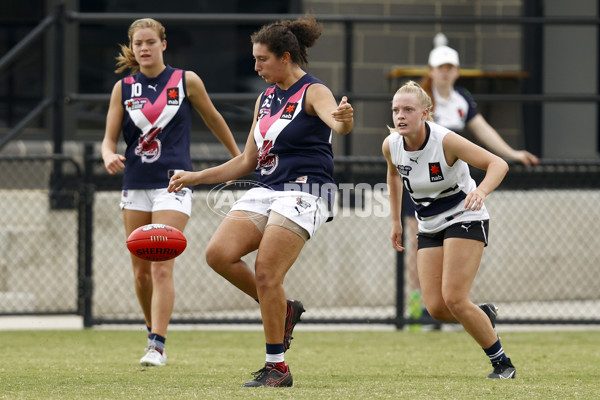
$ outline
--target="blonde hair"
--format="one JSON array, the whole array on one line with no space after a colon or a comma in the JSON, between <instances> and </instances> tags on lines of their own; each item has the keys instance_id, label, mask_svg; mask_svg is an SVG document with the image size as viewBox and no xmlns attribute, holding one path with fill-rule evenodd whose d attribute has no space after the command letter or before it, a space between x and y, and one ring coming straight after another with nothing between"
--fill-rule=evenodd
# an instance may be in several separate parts
<instances>
[{"instance_id":1,"label":"blonde hair","mask_svg":"<svg viewBox=\"0 0 600 400\"><path fill-rule=\"evenodd\" d=\"M431 98L427 92L417 83L411 80L410 80L398 89L394 95L401 94L411 94L416 96L421 106L429 111L428 113L427 120L433 122L433 103ZM397 130L388 126L389 132L394 132Z\"/></svg>"},{"instance_id":2,"label":"blonde hair","mask_svg":"<svg viewBox=\"0 0 600 400\"><path fill-rule=\"evenodd\" d=\"M117 68L114 72L118 74L129 68L132 74L139 72L139 65L135 58L132 48L132 42L134 34L140 29L151 28L156 32L161 41L166 40L166 36L165 27L159 22L151 18L144 18L133 21L128 30L128 34L129 42L128 46L121 44L119 44L121 52L116 58L117 62L116 64Z\"/></svg>"}]
</instances>

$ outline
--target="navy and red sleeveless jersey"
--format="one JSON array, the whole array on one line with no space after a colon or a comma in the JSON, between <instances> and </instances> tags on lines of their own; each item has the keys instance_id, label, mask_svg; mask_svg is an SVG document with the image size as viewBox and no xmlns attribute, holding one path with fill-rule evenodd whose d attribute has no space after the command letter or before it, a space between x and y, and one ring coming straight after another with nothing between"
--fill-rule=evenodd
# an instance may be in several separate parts
<instances>
[{"instance_id":1,"label":"navy and red sleeveless jersey","mask_svg":"<svg viewBox=\"0 0 600 400\"><path fill-rule=\"evenodd\" d=\"M323 83L307 73L287 90L282 90L276 85L270 86L262 95L253 138L259 150L255 175L256 180L275 190L286 190L290 187L309 192L317 196L329 198L330 194L320 193L322 184L333 184L333 153L331 143L332 130L318 117L307 114L305 108L305 95L310 84ZM285 185L296 182L297 185Z\"/></svg>"},{"instance_id":2,"label":"navy and red sleeveless jersey","mask_svg":"<svg viewBox=\"0 0 600 400\"><path fill-rule=\"evenodd\" d=\"M123 189L147 189L166 188L169 182L168 169L192 170L192 166L190 153L191 113L192 107L187 97L185 81L185 71L167 66L161 74L154 78L149 78L140 72L122 79L122 102L125 112L122 127L123 135L127 146L125 156L126 157L123 184Z\"/></svg>"}]
</instances>

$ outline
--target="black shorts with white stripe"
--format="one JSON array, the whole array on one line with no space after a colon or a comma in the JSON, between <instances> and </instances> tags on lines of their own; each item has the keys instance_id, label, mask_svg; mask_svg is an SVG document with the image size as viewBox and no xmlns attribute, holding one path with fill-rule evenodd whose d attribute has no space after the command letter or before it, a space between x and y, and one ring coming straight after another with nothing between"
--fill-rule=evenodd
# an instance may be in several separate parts
<instances>
[{"instance_id":1,"label":"black shorts with white stripe","mask_svg":"<svg viewBox=\"0 0 600 400\"><path fill-rule=\"evenodd\" d=\"M434 233L425 233L419 232L417 236L418 238L418 249L443 246L443 241L448 238L459 238L476 240L483 242L487 246L488 242L489 224L489 220L483 220L477 221L458 222L441 231Z\"/></svg>"}]
</instances>

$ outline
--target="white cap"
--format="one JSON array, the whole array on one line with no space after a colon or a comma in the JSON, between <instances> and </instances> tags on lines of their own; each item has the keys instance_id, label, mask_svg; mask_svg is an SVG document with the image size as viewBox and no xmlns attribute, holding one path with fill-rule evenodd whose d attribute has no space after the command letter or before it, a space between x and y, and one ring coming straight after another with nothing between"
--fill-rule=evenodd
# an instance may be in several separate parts
<instances>
[{"instance_id":1,"label":"white cap","mask_svg":"<svg viewBox=\"0 0 600 400\"><path fill-rule=\"evenodd\" d=\"M434 67L438 67L445 64L450 64L459 67L459 56L457 51L445 45L443 45L434 48L430 53L428 62L429 66Z\"/></svg>"}]
</instances>

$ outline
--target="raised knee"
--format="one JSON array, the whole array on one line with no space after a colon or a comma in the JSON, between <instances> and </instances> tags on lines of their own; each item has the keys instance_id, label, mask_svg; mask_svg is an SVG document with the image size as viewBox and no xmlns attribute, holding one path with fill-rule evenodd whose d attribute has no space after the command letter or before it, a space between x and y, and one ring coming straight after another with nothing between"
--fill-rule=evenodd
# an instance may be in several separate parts
<instances>
[{"instance_id":1,"label":"raised knee","mask_svg":"<svg viewBox=\"0 0 600 400\"><path fill-rule=\"evenodd\" d=\"M223 267L224 261L223 252L221 251L219 246L209 245L206 250L205 254L205 258L208 265L212 268L217 271Z\"/></svg>"}]
</instances>

